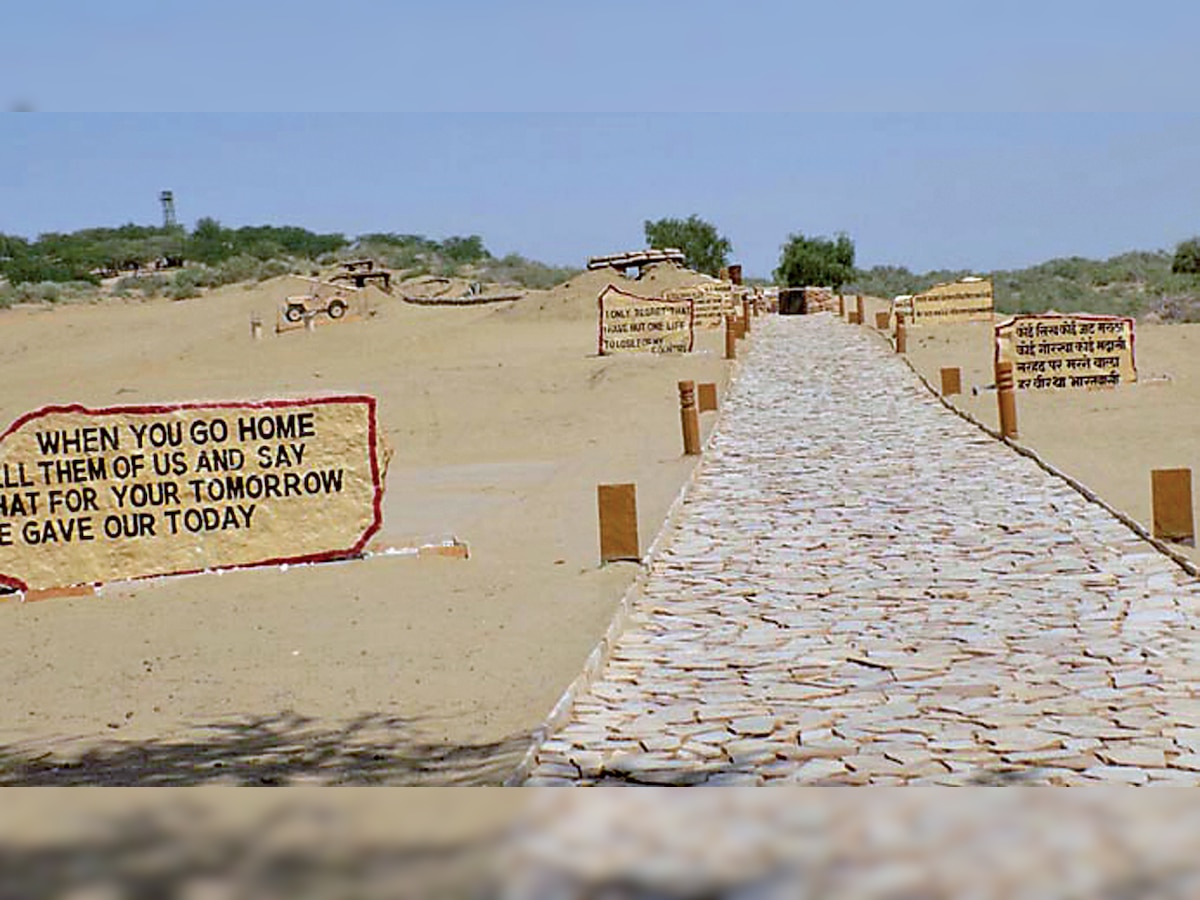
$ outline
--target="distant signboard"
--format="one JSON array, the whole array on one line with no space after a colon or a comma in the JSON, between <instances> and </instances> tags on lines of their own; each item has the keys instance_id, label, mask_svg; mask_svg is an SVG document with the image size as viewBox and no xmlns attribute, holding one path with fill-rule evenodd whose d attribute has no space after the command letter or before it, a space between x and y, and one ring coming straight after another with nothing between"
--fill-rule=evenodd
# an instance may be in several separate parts
<instances>
[{"instance_id":1,"label":"distant signboard","mask_svg":"<svg viewBox=\"0 0 1200 900\"><path fill-rule=\"evenodd\" d=\"M1110 316L1045 314L1041 315L1019 315L998 324L995 329L997 359L1013 362L1015 384L1018 389L1047 390L1077 388L1108 387L1136 381L1134 319L1126 317Z\"/></svg>"},{"instance_id":2,"label":"distant signboard","mask_svg":"<svg viewBox=\"0 0 1200 900\"><path fill-rule=\"evenodd\" d=\"M284 562L310 562L355 556L380 526L383 489L374 397L339 396L297 400L88 408L76 405L46 407L24 415L0 437L0 584L20 590L45 590L149 576Z\"/></svg>"},{"instance_id":3,"label":"distant signboard","mask_svg":"<svg viewBox=\"0 0 1200 900\"><path fill-rule=\"evenodd\" d=\"M712 329L722 327L725 315L733 312L732 292L728 290L723 291L714 286L697 286L669 289L663 292L663 299L669 301L691 301L693 305L693 322L695 328Z\"/></svg>"},{"instance_id":4,"label":"distant signboard","mask_svg":"<svg viewBox=\"0 0 1200 900\"><path fill-rule=\"evenodd\" d=\"M993 287L990 280L969 280L937 285L924 292L912 296L907 302L911 311L911 324L918 325L981 321L992 322L994 314Z\"/></svg>"},{"instance_id":5,"label":"distant signboard","mask_svg":"<svg viewBox=\"0 0 1200 900\"><path fill-rule=\"evenodd\" d=\"M599 295L598 351L600 355L623 353L686 353L692 350L694 338L693 305L691 300L670 300L662 298L646 298L627 293L609 284Z\"/></svg>"},{"instance_id":6,"label":"distant signboard","mask_svg":"<svg viewBox=\"0 0 1200 900\"><path fill-rule=\"evenodd\" d=\"M685 288L669 288L662 293L662 300L691 300L692 308L692 321L698 329L716 329L725 324L725 317L740 312L740 299L746 290L727 282L716 282L708 284L699 284L695 287Z\"/></svg>"}]
</instances>

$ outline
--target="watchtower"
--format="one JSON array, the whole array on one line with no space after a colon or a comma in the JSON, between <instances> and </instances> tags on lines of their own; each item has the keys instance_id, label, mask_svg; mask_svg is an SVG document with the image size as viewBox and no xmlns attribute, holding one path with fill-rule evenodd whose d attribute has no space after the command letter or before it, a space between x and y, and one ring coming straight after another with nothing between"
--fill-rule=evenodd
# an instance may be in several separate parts
<instances>
[{"instance_id":1,"label":"watchtower","mask_svg":"<svg viewBox=\"0 0 1200 900\"><path fill-rule=\"evenodd\" d=\"M165 190L160 193L160 200L163 210L163 229L171 229L177 227L177 222L173 195L173 191Z\"/></svg>"}]
</instances>

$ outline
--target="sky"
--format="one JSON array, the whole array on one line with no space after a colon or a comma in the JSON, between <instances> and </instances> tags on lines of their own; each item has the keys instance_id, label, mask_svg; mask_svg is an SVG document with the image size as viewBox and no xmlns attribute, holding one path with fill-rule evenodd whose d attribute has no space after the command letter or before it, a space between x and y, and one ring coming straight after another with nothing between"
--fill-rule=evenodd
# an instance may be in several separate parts
<instances>
[{"instance_id":1,"label":"sky","mask_svg":"<svg viewBox=\"0 0 1200 900\"><path fill-rule=\"evenodd\" d=\"M1023 266L1061 255L1107 256L1129 249L1166 249L1200 231L1200 91L1200 55L1194 52L1200 4L1057 0L983 5L959 2L650 2L383 2L112 0L10 0L4 16L5 50L0 56L0 103L35 113L0 113L0 231L20 234L159 220L158 191L173 189L183 223L211 215L225 224L297 224L319 231L481 234L492 253L516 252L552 263L581 265L587 256L642 246L644 219L696 214L718 225L749 274L768 275L788 234L851 234L861 263L990 270Z\"/></svg>"}]
</instances>

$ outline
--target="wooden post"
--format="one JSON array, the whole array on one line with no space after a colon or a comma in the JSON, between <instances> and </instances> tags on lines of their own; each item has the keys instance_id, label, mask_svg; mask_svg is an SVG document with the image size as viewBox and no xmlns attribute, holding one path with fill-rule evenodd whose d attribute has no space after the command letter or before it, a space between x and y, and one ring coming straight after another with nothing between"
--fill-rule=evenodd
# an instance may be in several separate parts
<instances>
[{"instance_id":1,"label":"wooden post","mask_svg":"<svg viewBox=\"0 0 1200 900\"><path fill-rule=\"evenodd\" d=\"M845 306L845 302L844 295L840 294L838 296L838 311L839 317L845 317L846 313Z\"/></svg>"},{"instance_id":2,"label":"wooden post","mask_svg":"<svg viewBox=\"0 0 1200 900\"><path fill-rule=\"evenodd\" d=\"M725 352L724 356L726 360L734 360L736 357L736 346L735 317L730 314L725 314Z\"/></svg>"},{"instance_id":3,"label":"wooden post","mask_svg":"<svg viewBox=\"0 0 1200 900\"><path fill-rule=\"evenodd\" d=\"M699 455L701 451L698 411L696 405L694 381L687 380L678 382L684 455Z\"/></svg>"},{"instance_id":4,"label":"wooden post","mask_svg":"<svg viewBox=\"0 0 1200 900\"><path fill-rule=\"evenodd\" d=\"M860 294L856 296L856 312L857 324L864 325L866 321L865 316L865 300L863 295Z\"/></svg>"},{"instance_id":5,"label":"wooden post","mask_svg":"<svg viewBox=\"0 0 1200 900\"><path fill-rule=\"evenodd\" d=\"M742 318L744 325L744 332L749 333L751 329L751 320L750 303L748 298L743 297L742 302Z\"/></svg>"},{"instance_id":6,"label":"wooden post","mask_svg":"<svg viewBox=\"0 0 1200 900\"><path fill-rule=\"evenodd\" d=\"M1004 437L1013 438L1018 437L1017 417L1015 397L1014 372L1014 363L1005 361L997 361L995 367L995 375L998 403L1000 431Z\"/></svg>"},{"instance_id":7,"label":"wooden post","mask_svg":"<svg viewBox=\"0 0 1200 900\"><path fill-rule=\"evenodd\" d=\"M1167 541L1195 546L1195 533L1193 512L1190 468L1152 470L1151 476L1153 536Z\"/></svg>"},{"instance_id":8,"label":"wooden post","mask_svg":"<svg viewBox=\"0 0 1200 900\"><path fill-rule=\"evenodd\" d=\"M961 394L961 370L957 367L942 367L940 370L942 396L948 396Z\"/></svg>"},{"instance_id":9,"label":"wooden post","mask_svg":"<svg viewBox=\"0 0 1200 900\"><path fill-rule=\"evenodd\" d=\"M600 558L602 564L614 561L640 561L640 553L636 501L636 484L602 484L597 486L597 494L600 540Z\"/></svg>"},{"instance_id":10,"label":"wooden post","mask_svg":"<svg viewBox=\"0 0 1200 900\"><path fill-rule=\"evenodd\" d=\"M718 408L716 383L700 383L697 388L698 409L700 413L711 411L716 411Z\"/></svg>"},{"instance_id":11,"label":"wooden post","mask_svg":"<svg viewBox=\"0 0 1200 900\"><path fill-rule=\"evenodd\" d=\"M262 321L260 317L256 315L251 317L250 324L251 336L253 340L261 342L263 333L262 326Z\"/></svg>"},{"instance_id":12,"label":"wooden post","mask_svg":"<svg viewBox=\"0 0 1200 900\"><path fill-rule=\"evenodd\" d=\"M887 330L890 319L890 311L877 311L875 315L875 321L877 330L883 331Z\"/></svg>"},{"instance_id":13,"label":"wooden post","mask_svg":"<svg viewBox=\"0 0 1200 900\"><path fill-rule=\"evenodd\" d=\"M906 353L906 341L907 335L906 320L905 313L896 313L895 340L895 348L897 353L902 354Z\"/></svg>"}]
</instances>

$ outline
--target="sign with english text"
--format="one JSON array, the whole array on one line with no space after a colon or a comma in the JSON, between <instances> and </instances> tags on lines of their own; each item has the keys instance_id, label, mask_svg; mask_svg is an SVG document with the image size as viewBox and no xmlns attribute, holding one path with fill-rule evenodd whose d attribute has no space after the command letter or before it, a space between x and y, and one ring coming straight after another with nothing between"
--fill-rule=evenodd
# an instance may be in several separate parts
<instances>
[{"instance_id":1,"label":"sign with english text","mask_svg":"<svg viewBox=\"0 0 1200 900\"><path fill-rule=\"evenodd\" d=\"M22 417L0 435L0 584L20 590L42 590L149 576L278 563L314 562L356 556L381 525L383 487L374 397L340 396L297 400L88 408L77 405L43 407Z\"/></svg>"},{"instance_id":2,"label":"sign with english text","mask_svg":"<svg viewBox=\"0 0 1200 900\"><path fill-rule=\"evenodd\" d=\"M599 295L598 355L625 353L686 353L692 350L694 337L693 304L689 299L671 300L636 296L609 285Z\"/></svg>"}]
</instances>

